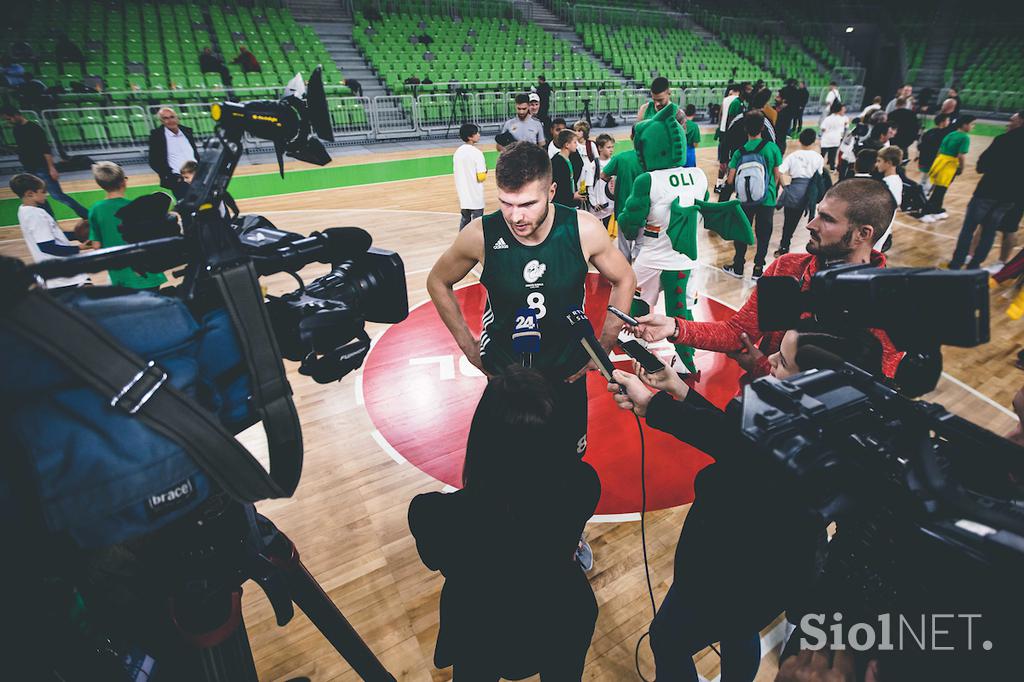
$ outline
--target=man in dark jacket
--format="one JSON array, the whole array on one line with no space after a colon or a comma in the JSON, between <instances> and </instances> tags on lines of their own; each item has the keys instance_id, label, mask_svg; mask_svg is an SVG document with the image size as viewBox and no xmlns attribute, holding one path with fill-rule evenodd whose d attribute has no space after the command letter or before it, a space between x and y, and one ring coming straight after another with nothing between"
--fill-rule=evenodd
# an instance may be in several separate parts
<instances>
[{"instance_id":1,"label":"man in dark jacket","mask_svg":"<svg viewBox=\"0 0 1024 682\"><path fill-rule=\"evenodd\" d=\"M1020 161L1024 156L1024 116L1019 112L1012 116L1005 133L995 138L978 159L977 171L982 176L968 205L963 223L949 268L955 270L963 267L977 226L981 225L982 231L972 258L966 265L971 269L980 268L992 247L997 229L1002 224L1007 213L1014 208L1014 203L1024 192L1024 180L1019 172Z\"/></svg>"},{"instance_id":2,"label":"man in dark jacket","mask_svg":"<svg viewBox=\"0 0 1024 682\"><path fill-rule=\"evenodd\" d=\"M917 116L909 106L908 101L902 97L897 99L896 108L888 114L887 121L891 127L896 129L895 134L889 139L890 143L901 148L905 160L909 157L909 147L917 138L919 131L919 124Z\"/></svg>"},{"instance_id":3,"label":"man in dark jacket","mask_svg":"<svg viewBox=\"0 0 1024 682\"><path fill-rule=\"evenodd\" d=\"M220 73L222 82L226 87L232 86L232 78L221 56L213 53L211 47L205 47L199 58L199 64L200 68L203 73Z\"/></svg>"},{"instance_id":4,"label":"man in dark jacket","mask_svg":"<svg viewBox=\"0 0 1024 682\"><path fill-rule=\"evenodd\" d=\"M160 178L160 186L170 190L178 200L184 197L188 188L180 174L181 167L188 161L196 161L198 156L194 135L192 129L181 125L175 111L167 106L159 110L158 115L163 125L153 130L149 138L149 165Z\"/></svg>"},{"instance_id":5,"label":"man in dark jacket","mask_svg":"<svg viewBox=\"0 0 1024 682\"><path fill-rule=\"evenodd\" d=\"M796 105L798 110L796 116L796 129L798 132L803 130L803 119L805 108L808 104L810 95L808 89L803 81L800 81L797 90L797 96Z\"/></svg>"}]
</instances>

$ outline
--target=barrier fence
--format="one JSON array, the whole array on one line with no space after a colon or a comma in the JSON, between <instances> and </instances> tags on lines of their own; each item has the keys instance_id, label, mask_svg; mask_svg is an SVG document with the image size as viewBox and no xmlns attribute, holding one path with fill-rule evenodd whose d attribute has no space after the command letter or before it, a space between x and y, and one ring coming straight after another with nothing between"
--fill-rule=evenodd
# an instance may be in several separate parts
<instances>
[{"instance_id":1,"label":"barrier fence","mask_svg":"<svg viewBox=\"0 0 1024 682\"><path fill-rule=\"evenodd\" d=\"M369 141L455 134L462 122L473 122L490 133L515 115L514 97L521 91L495 91L491 92L445 93L367 97L328 97L330 119L337 142ZM162 105L146 105L46 109L39 113L26 111L26 117L42 125L57 152L62 155L145 152L150 132L160 124L156 114ZM595 124L604 121L610 114L616 125L633 123L639 108L649 100L649 90L641 89L595 88L562 89L552 93L549 116L566 118L569 124L589 113ZM965 90L962 94L966 107L1010 111L1024 103L1023 93L989 93ZM205 137L213 132L215 123L209 115L211 103L172 104L182 124L192 128L197 135ZM702 121L709 104L719 104L724 94L722 87L692 87L673 91L674 102L681 107L693 103ZM863 105L864 88L860 86L839 87L842 100L854 111ZM823 88L818 97L812 97L807 113L821 112L827 88ZM13 146L9 127L1 127L0 145ZM245 142L248 148L266 146L265 142L246 136Z\"/></svg>"},{"instance_id":2,"label":"barrier fence","mask_svg":"<svg viewBox=\"0 0 1024 682\"><path fill-rule=\"evenodd\" d=\"M963 109L985 113L1010 114L1024 110L1024 92L1010 92L969 89L964 89L959 92Z\"/></svg>"}]
</instances>

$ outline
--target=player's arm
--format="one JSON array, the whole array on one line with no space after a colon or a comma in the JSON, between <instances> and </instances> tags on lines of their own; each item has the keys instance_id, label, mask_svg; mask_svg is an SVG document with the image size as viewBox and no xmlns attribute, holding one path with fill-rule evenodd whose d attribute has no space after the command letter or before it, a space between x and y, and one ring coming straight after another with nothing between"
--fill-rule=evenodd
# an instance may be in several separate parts
<instances>
[{"instance_id":1,"label":"player's arm","mask_svg":"<svg viewBox=\"0 0 1024 682\"><path fill-rule=\"evenodd\" d=\"M645 113L647 108L650 104L650 102L646 102L641 105L638 111L637 116L637 121L643 121Z\"/></svg>"},{"instance_id":2,"label":"player's arm","mask_svg":"<svg viewBox=\"0 0 1024 682\"><path fill-rule=\"evenodd\" d=\"M650 210L651 177L649 173L643 173L635 179L621 214L617 218L619 228L626 237L631 240L636 239L641 229L645 226Z\"/></svg>"},{"instance_id":3,"label":"player's arm","mask_svg":"<svg viewBox=\"0 0 1024 682\"><path fill-rule=\"evenodd\" d=\"M578 212L581 244L588 260L611 285L609 304L621 310L628 310L636 287L635 273L623 255L608 237L608 233L602 222L591 214ZM622 322L618 317L608 314L598 341L606 350L610 350L617 341L618 334L622 327Z\"/></svg>"},{"instance_id":4,"label":"player's arm","mask_svg":"<svg viewBox=\"0 0 1024 682\"><path fill-rule=\"evenodd\" d=\"M482 369L479 347L479 341L470 331L452 288L467 275L477 263L482 262L483 250L483 232L482 219L478 218L469 223L465 229L461 231L453 244L442 254L429 273L427 280L427 290L442 320L452 335L459 347L472 364Z\"/></svg>"}]
</instances>

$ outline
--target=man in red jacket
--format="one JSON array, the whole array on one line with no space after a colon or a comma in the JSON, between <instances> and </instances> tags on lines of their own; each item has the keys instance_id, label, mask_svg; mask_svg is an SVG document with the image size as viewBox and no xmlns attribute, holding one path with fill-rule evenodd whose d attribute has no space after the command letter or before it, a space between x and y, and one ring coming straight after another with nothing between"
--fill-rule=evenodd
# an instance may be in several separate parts
<instances>
[{"instance_id":1,"label":"man in red jacket","mask_svg":"<svg viewBox=\"0 0 1024 682\"><path fill-rule=\"evenodd\" d=\"M886 265L886 257L870 247L893 219L896 204L885 185L874 180L854 178L835 184L819 202L817 216L806 225L811 234L806 253L789 253L777 258L765 271L764 276L789 276L797 278L805 291L809 288L811 277L819 270L831 264L848 263L870 263L878 268ZM762 332L758 326L758 297L756 287L748 300L730 319L716 322L698 322L652 314L639 318L638 335L650 342L666 339L700 349L729 353L754 378L767 375L769 371L767 356L779 350L785 330ZM872 330L883 345L883 373L892 378L902 356L883 330Z\"/></svg>"}]
</instances>

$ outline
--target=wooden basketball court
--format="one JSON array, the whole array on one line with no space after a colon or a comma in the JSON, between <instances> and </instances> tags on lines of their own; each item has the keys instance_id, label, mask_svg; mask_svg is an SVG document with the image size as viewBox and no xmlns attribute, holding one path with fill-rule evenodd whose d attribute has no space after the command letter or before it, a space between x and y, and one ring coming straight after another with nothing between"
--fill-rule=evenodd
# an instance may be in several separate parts
<instances>
[{"instance_id":1,"label":"wooden basketball court","mask_svg":"<svg viewBox=\"0 0 1024 682\"><path fill-rule=\"evenodd\" d=\"M306 459L302 483L293 499L264 502L258 507L296 542L304 562L374 651L399 680L450 680L450 669L435 671L432 661L442 577L427 570L419 560L406 520L408 502L418 493L442 489L443 484L411 465L394 459L373 435L375 429L362 402L360 369L334 385L319 385L297 373L294 363L287 363L305 435ZM264 214L282 228L304 233L330 226L357 225L371 232L375 245L398 251L405 261L410 307L428 300L424 282L431 265L457 234L458 202L451 176L441 176L238 201L243 212ZM638 523L592 523L586 531L597 561L590 577L601 609L584 676L589 680L635 680L633 649L652 618L644 578ZM1024 338L1021 324L1004 316L1009 294L999 289L992 293L992 341L981 349L945 349L945 378L928 398L1000 434L1012 429L1011 397L1024 381L1024 373L1014 368L1013 359ZM317 682L358 679L300 612L286 628L277 627L270 604L251 583L244 597L246 622L261 680L284 680L304 674ZM976 180L973 163L992 138L974 136L967 171L953 183L945 202L951 218L929 226L899 215L889 264L930 267L948 261ZM689 505L649 513L647 523L649 559L656 600L661 601L670 584L674 547ZM731 257L731 245L703 232L700 237L699 291L735 307L749 295L751 281L740 282L714 269ZM341 157L334 165L452 153L452 147L428 151ZM17 226L0 228L0 253L22 257L27 254ZM718 657L709 649L699 656L698 669L710 681L719 674ZM757 680L773 680L777 667L777 651L767 651ZM711 179L716 174L714 148L698 149L698 162ZM763 648L771 650L782 641L778 620L762 632ZM272 294L294 289L290 276L278 275L265 280ZM782 533L770 516L751 520L750 532ZM640 660L646 677L653 678L653 661L646 642ZM502 538L496 536L490 546L479 548L503 562ZM254 452L262 453L261 434L251 431L242 437ZM486 182L488 211L496 208L493 172ZM92 181L66 182L64 190L93 189ZM327 272L327 266L310 266L301 273L308 279ZM794 239L794 250L802 250L808 233L801 228ZM154 176L130 175L131 185L154 183ZM271 167L245 167L239 173L274 172ZM383 325L368 325L371 337L383 331ZM403 372L396 370L392 381L403 383ZM776 243L780 233L781 216L776 223Z\"/></svg>"}]
</instances>

